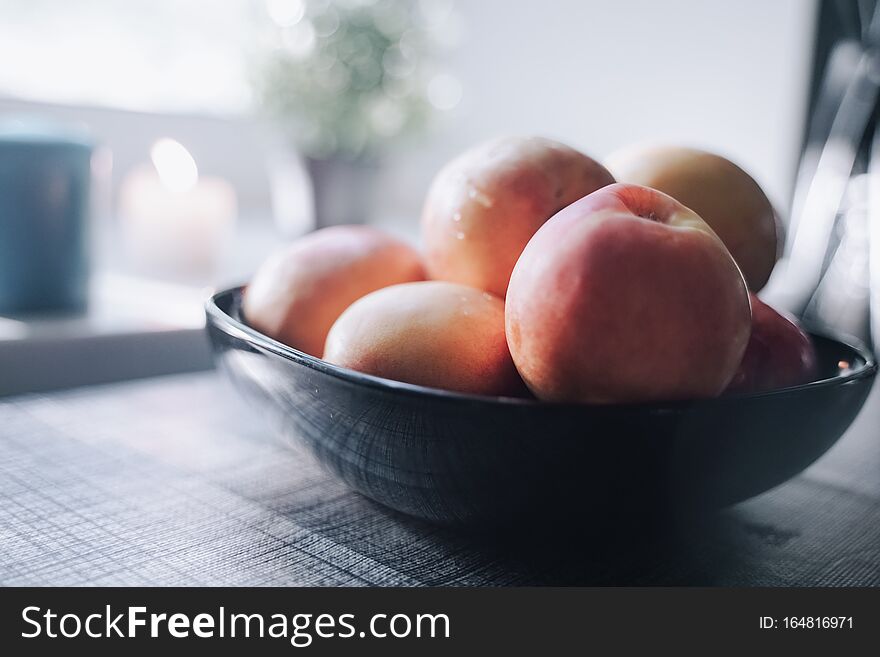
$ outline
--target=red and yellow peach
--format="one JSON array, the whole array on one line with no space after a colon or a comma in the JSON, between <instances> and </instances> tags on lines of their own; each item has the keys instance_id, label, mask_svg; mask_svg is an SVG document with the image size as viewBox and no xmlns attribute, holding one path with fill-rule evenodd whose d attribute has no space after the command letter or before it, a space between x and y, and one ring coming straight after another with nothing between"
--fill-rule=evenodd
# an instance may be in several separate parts
<instances>
[{"instance_id":1,"label":"red and yellow peach","mask_svg":"<svg viewBox=\"0 0 880 657\"><path fill-rule=\"evenodd\" d=\"M619 151L605 160L606 164L618 181L642 185L664 192L694 211L712 228L725 244L742 271L751 291L759 291L766 283L777 260L781 240L773 207L759 185L748 173L726 158L707 152L690 148L657 146L653 147L636 146Z\"/></svg>"},{"instance_id":2,"label":"red and yellow peach","mask_svg":"<svg viewBox=\"0 0 880 657\"><path fill-rule=\"evenodd\" d=\"M248 323L263 333L301 351L318 357L322 356L325 339L332 324L349 305L370 292L391 285L425 279L421 257L412 247L373 228L349 225L322 229L295 241L269 258L259 269L244 294L243 311Z\"/></svg>"},{"instance_id":3,"label":"red and yellow peach","mask_svg":"<svg viewBox=\"0 0 880 657\"><path fill-rule=\"evenodd\" d=\"M543 223L559 210L580 198L614 181L610 173L593 159L561 143L538 137L518 138L510 137L487 142L469 150L452 161L437 174L429 190L422 214L422 227L429 278L459 283L486 290L504 299L511 272L525 245Z\"/></svg>"},{"instance_id":4,"label":"red and yellow peach","mask_svg":"<svg viewBox=\"0 0 880 657\"><path fill-rule=\"evenodd\" d=\"M498 297L477 289L453 283L428 281L391 286L367 295L348 308L333 325L327 338L324 359L331 363L381 377L426 386L468 393L491 395L516 395L525 391L511 358L504 334L504 304Z\"/></svg>"},{"instance_id":5,"label":"red and yellow peach","mask_svg":"<svg viewBox=\"0 0 880 657\"><path fill-rule=\"evenodd\" d=\"M812 341L793 320L781 314L756 296L751 294L752 318L752 331L745 353L738 369L727 389L730 393L757 392L807 383L816 372L816 353Z\"/></svg>"},{"instance_id":6,"label":"red and yellow peach","mask_svg":"<svg viewBox=\"0 0 880 657\"><path fill-rule=\"evenodd\" d=\"M574 203L546 222L529 242L514 269L507 295L506 330L512 357L526 384L539 399L562 402L627 402L712 397L724 391L739 366L749 338L751 321L748 292L742 275L723 243L697 214L662 192L634 185L612 184Z\"/></svg>"}]
</instances>

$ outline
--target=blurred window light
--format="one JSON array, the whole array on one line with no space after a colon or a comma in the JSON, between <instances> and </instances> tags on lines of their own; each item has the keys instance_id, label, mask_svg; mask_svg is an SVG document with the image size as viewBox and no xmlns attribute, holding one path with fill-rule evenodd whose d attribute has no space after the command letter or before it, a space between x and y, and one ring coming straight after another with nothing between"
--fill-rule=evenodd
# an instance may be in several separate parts
<instances>
[{"instance_id":1,"label":"blurred window light","mask_svg":"<svg viewBox=\"0 0 880 657\"><path fill-rule=\"evenodd\" d=\"M81 0L61 3L56 0L4 0L0 5L0 62L24 62L28 64L0 66L0 95L52 103L105 106L152 112L194 112L212 114L236 114L248 108L250 101L248 58L260 18L265 18L265 9L251 0L226 0L222 3L209 0L134 0ZM301 2L275 0L272 15L292 22Z\"/></svg>"},{"instance_id":2,"label":"blurred window light","mask_svg":"<svg viewBox=\"0 0 880 657\"><path fill-rule=\"evenodd\" d=\"M288 27L297 23L303 18L306 11L305 0L266 0L266 9L269 16L274 23L281 27Z\"/></svg>"}]
</instances>

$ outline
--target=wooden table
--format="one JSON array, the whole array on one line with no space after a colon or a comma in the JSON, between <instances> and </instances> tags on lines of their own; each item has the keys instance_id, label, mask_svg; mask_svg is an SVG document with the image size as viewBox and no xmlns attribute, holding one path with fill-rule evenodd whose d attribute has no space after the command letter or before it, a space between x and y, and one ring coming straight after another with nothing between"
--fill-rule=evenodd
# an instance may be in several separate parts
<instances>
[{"instance_id":1,"label":"wooden table","mask_svg":"<svg viewBox=\"0 0 880 657\"><path fill-rule=\"evenodd\" d=\"M217 373L209 371L0 401L0 585L450 585L880 585L880 393L876 389L855 424L834 449L801 476L776 489L715 516L660 535L631 537L542 534L526 525L516 534L501 537L469 535L436 528L387 510L354 493L274 437L260 416L242 403Z\"/></svg>"}]
</instances>

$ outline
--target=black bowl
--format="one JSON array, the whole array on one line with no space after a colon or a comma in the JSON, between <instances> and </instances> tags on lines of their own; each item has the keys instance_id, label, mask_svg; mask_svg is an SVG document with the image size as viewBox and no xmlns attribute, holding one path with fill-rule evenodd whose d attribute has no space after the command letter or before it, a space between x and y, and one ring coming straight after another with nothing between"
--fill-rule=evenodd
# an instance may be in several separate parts
<instances>
[{"instance_id":1,"label":"black bowl","mask_svg":"<svg viewBox=\"0 0 880 657\"><path fill-rule=\"evenodd\" d=\"M382 379L332 365L281 344L246 325L240 311L241 287L216 294L207 305L208 327L217 360L237 384L282 424L283 430L357 491L394 509L435 522L455 524L495 523L562 514L571 522L590 522L632 513L655 514L718 508L753 496L790 479L822 455L840 437L861 409L877 371L874 359L868 350L816 332L812 334L819 355L820 379L807 384L770 392L682 402L608 405L549 404L532 400L466 395Z\"/></svg>"}]
</instances>

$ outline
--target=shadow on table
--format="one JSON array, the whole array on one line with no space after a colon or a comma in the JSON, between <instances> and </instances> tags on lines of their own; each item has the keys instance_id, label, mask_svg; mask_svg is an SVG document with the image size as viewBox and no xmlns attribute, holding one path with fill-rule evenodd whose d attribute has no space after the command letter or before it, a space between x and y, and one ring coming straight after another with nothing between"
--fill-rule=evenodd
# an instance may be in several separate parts
<instances>
[{"instance_id":1,"label":"shadow on table","mask_svg":"<svg viewBox=\"0 0 880 657\"><path fill-rule=\"evenodd\" d=\"M657 585L686 586L711 586L741 584L749 577L747 564L752 547L743 529L745 523L736 510L716 514L675 518L625 518L615 523L586 524L557 519L556 523L509 528L504 531L470 533L471 539L484 551L494 553L529 576L525 584L575 586L646 586Z\"/></svg>"},{"instance_id":2,"label":"shadow on table","mask_svg":"<svg viewBox=\"0 0 880 657\"><path fill-rule=\"evenodd\" d=\"M326 505L312 517L296 514L298 522L334 541L342 543L424 585L479 586L530 585L543 586L700 586L749 585L753 570L749 563L755 545L744 528L746 522L734 508L714 515L658 519L625 518L613 525L574 522L572 518L529 522L503 528L464 529L439 527L393 511L356 494L342 496L335 511Z\"/></svg>"}]
</instances>

